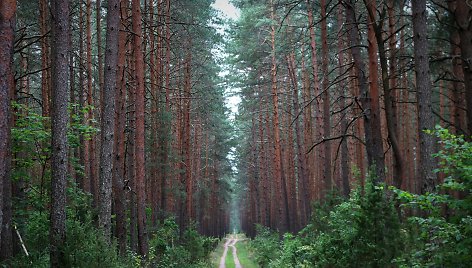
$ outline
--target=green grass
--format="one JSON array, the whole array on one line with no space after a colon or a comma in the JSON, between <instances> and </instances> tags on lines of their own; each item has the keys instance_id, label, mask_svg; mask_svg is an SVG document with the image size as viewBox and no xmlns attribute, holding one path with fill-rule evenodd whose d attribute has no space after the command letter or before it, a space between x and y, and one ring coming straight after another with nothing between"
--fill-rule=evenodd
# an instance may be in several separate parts
<instances>
[{"instance_id":1,"label":"green grass","mask_svg":"<svg viewBox=\"0 0 472 268\"><path fill-rule=\"evenodd\" d=\"M259 268L259 267L254 259L254 254L251 250L249 246L249 242L244 234L237 234L235 235L231 235L235 238L242 239L244 240L236 242L237 254L238 258L243 268ZM211 257L211 261L212 267L219 267L220 261L223 254L224 249L224 245L227 239L222 239L219 244L217 248L212 252ZM232 251L232 247L228 247L227 255L225 260L225 264L227 268L234 268L235 266L234 259Z\"/></svg>"},{"instance_id":2,"label":"green grass","mask_svg":"<svg viewBox=\"0 0 472 268\"><path fill-rule=\"evenodd\" d=\"M235 268L235 264L233 255L232 251L233 253L232 247L228 247L228 249L225 262L226 268Z\"/></svg>"},{"instance_id":3,"label":"green grass","mask_svg":"<svg viewBox=\"0 0 472 268\"><path fill-rule=\"evenodd\" d=\"M242 267L247 268L257 268L259 267L255 261L254 262L254 257L248 245L248 240L244 240L242 241L238 241L236 244L237 251L237 255L241 264Z\"/></svg>"},{"instance_id":4,"label":"green grass","mask_svg":"<svg viewBox=\"0 0 472 268\"><path fill-rule=\"evenodd\" d=\"M220 261L223 254L224 249L224 245L226 241L225 239L221 239L220 243L218 245L214 251L210 254L210 256L212 267L219 267Z\"/></svg>"}]
</instances>

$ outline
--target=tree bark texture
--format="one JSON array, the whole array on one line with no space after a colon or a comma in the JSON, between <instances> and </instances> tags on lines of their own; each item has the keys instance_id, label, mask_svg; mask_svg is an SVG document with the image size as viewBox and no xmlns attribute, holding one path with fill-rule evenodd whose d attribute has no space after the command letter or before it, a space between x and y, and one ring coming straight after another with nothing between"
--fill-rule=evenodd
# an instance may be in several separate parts
<instances>
[{"instance_id":1,"label":"tree bark texture","mask_svg":"<svg viewBox=\"0 0 472 268\"><path fill-rule=\"evenodd\" d=\"M68 160L68 145L67 141L68 115L69 87L68 83L69 73L68 74L70 48L68 39L70 30L69 25L69 0L53 0L51 4L52 14L52 44L51 48L52 70L52 104L51 115L52 137L51 184L50 247L50 257L51 267L65 267L64 245L66 237L66 192Z\"/></svg>"},{"instance_id":2,"label":"tree bark texture","mask_svg":"<svg viewBox=\"0 0 472 268\"><path fill-rule=\"evenodd\" d=\"M311 103L314 99L315 113L315 133L314 138L316 143L324 138L323 106L322 90L321 89L319 80L318 63L316 51L316 38L314 28L315 23L314 20L311 0L306 0L308 7L308 20L309 24L310 46L312 71L314 87L314 94L313 99L309 100ZM329 168L324 166L325 149L325 142L316 147L314 163L314 173L313 175L316 198L320 198L320 194L322 191L323 178L325 175L325 168Z\"/></svg>"},{"instance_id":3,"label":"tree bark texture","mask_svg":"<svg viewBox=\"0 0 472 268\"><path fill-rule=\"evenodd\" d=\"M136 183L137 205L138 233L138 244L139 254L143 256L147 255L148 248L145 205L146 207L145 174L145 111L145 96L144 73L144 57L142 49L143 36L142 33L142 20L141 9L139 0L132 0L132 30L134 34L134 43L135 71L136 93L135 109L136 111L136 135L135 139Z\"/></svg>"},{"instance_id":4,"label":"tree bark texture","mask_svg":"<svg viewBox=\"0 0 472 268\"><path fill-rule=\"evenodd\" d=\"M470 1L462 0L456 1L455 17L458 28L459 35L460 39L460 46L462 63L462 67L464 79L465 89L465 98L467 118L467 132L468 136L472 136L472 9Z\"/></svg>"},{"instance_id":5,"label":"tree bark texture","mask_svg":"<svg viewBox=\"0 0 472 268\"><path fill-rule=\"evenodd\" d=\"M10 98L14 88L13 59L14 32L15 30L15 17L17 5L15 0L7 0L2 3L0 7L0 47L2 48L0 51L0 160L0 187L0 245L2 244L3 208L4 185L10 183L11 152L10 145L10 132L11 126L10 121L11 117Z\"/></svg>"},{"instance_id":6,"label":"tree bark texture","mask_svg":"<svg viewBox=\"0 0 472 268\"><path fill-rule=\"evenodd\" d=\"M435 166L435 161L432 156L435 151L435 144L433 136L427 134L423 131L434 128L434 122L432 104L432 91L430 77L430 73L428 53L427 26L426 0L413 0L412 5L413 37L414 45L414 56L416 79L416 91L418 111L419 151L419 159L418 163L419 173L418 175L421 182L421 193L432 192L436 183L436 176L434 173Z\"/></svg>"},{"instance_id":7,"label":"tree bark texture","mask_svg":"<svg viewBox=\"0 0 472 268\"><path fill-rule=\"evenodd\" d=\"M120 22L120 0L108 0L107 25L106 39L105 58L104 83L102 91L103 96L101 112L101 127L100 138L101 142L100 159L100 196L99 219L99 225L104 232L106 238L110 243L111 229L112 186L113 168L113 159L115 115L115 102L117 79L118 55L118 42Z\"/></svg>"}]
</instances>

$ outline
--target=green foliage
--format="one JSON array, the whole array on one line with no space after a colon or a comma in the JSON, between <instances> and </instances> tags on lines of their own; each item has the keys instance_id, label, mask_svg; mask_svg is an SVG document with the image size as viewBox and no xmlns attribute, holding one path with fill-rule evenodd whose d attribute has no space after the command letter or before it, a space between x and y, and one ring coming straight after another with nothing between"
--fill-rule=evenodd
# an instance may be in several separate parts
<instances>
[{"instance_id":1,"label":"green foliage","mask_svg":"<svg viewBox=\"0 0 472 268\"><path fill-rule=\"evenodd\" d=\"M174 218L167 218L158 228L150 241L150 251L147 262L145 260L145 266L154 267L207 267L209 264L209 256L211 252L216 246L218 242L218 239L209 237L205 237L197 233L194 225L192 225L187 229L185 231L182 238L179 237L179 228Z\"/></svg>"},{"instance_id":2,"label":"green foliage","mask_svg":"<svg viewBox=\"0 0 472 268\"><path fill-rule=\"evenodd\" d=\"M427 131L440 139L441 150L435 156L440 160L440 168L436 171L443 172L446 176L445 182L437 187L437 191L423 195L417 195L396 189L394 191L398 199L403 203L403 207L416 207L424 211L424 217L409 217L408 228L411 243L397 260L398 264L403 267L469 267L472 262L472 218L471 214L472 202L471 194L472 188L472 143L465 140L463 136L452 135L447 129L437 127L435 131Z\"/></svg>"},{"instance_id":3,"label":"green foliage","mask_svg":"<svg viewBox=\"0 0 472 268\"><path fill-rule=\"evenodd\" d=\"M290 260L293 266L338 267L383 267L388 265L396 255L401 245L401 235L399 222L396 212L383 187L374 185L369 179L363 192L359 186L353 193L350 199L335 205L331 210L329 205L316 210L313 223L304 230L300 238L301 242L293 241L285 244L293 245L287 248L295 249L295 253Z\"/></svg>"},{"instance_id":4,"label":"green foliage","mask_svg":"<svg viewBox=\"0 0 472 268\"><path fill-rule=\"evenodd\" d=\"M269 263L274 259L274 257L279 255L281 248L281 243L279 240L279 235L277 232L273 231L267 227L260 225L256 225L256 231L257 235L251 243L251 247L255 249L256 255L256 259L257 263L263 267L268 267Z\"/></svg>"},{"instance_id":5,"label":"green foliage","mask_svg":"<svg viewBox=\"0 0 472 268\"><path fill-rule=\"evenodd\" d=\"M44 144L49 144L51 136L50 130L45 126L49 124L49 118L39 115L26 106L16 103L11 104L16 112L15 115L16 119L15 126L11 129L12 145L12 152L14 156L14 168L12 174L12 178L15 180L25 179L29 178L29 171L38 163L41 165L45 165L46 161L50 158L50 147Z\"/></svg>"},{"instance_id":6,"label":"green foliage","mask_svg":"<svg viewBox=\"0 0 472 268\"><path fill-rule=\"evenodd\" d=\"M124 257L120 257L115 246L109 246L101 232L95 228L92 220L93 216L91 206L90 196L79 189L70 181L70 186L67 191L68 204L67 208L66 233L66 242L63 250L70 267L131 267L131 258ZM19 227L26 247L30 254L29 258L22 254L18 255L8 263L4 264L10 267L49 267L49 215L47 211L35 210L30 210L22 216L25 218L23 225ZM36 198L37 192L30 191L31 200L35 202L42 202L42 204L35 204L35 206L46 206L49 200Z\"/></svg>"}]
</instances>

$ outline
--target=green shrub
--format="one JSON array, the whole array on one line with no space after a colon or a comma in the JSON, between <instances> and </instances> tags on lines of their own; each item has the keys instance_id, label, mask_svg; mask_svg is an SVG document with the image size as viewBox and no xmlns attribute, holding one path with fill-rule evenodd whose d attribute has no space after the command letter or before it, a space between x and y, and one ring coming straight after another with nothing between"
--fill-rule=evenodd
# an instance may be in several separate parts
<instances>
[{"instance_id":1,"label":"green shrub","mask_svg":"<svg viewBox=\"0 0 472 268\"><path fill-rule=\"evenodd\" d=\"M440 140L441 149L435 156L439 159L440 167L438 171L444 173L446 177L444 183L438 186L436 192L417 195L396 189L394 190L398 199L402 202L404 207L414 207L423 210L423 217L409 217L408 222L408 231L410 244L405 249L402 255L396 260L398 264L403 267L469 267L472 262L472 194L472 143L466 141L464 137L451 134L447 129L438 127L429 133L436 135ZM448 210L448 215L442 212ZM460 198L453 197L460 196Z\"/></svg>"},{"instance_id":2,"label":"green shrub","mask_svg":"<svg viewBox=\"0 0 472 268\"><path fill-rule=\"evenodd\" d=\"M168 218L157 228L150 241L150 251L149 258L145 266L154 267L177 267L209 267L209 256L211 252L216 246L218 242L218 239L209 237L204 237L197 232L194 224L190 225L184 232L182 238L179 237L179 228L174 218Z\"/></svg>"},{"instance_id":3,"label":"green shrub","mask_svg":"<svg viewBox=\"0 0 472 268\"><path fill-rule=\"evenodd\" d=\"M270 228L260 225L256 225L256 237L252 241L250 245L255 250L256 254L256 259L257 263L263 267L268 267L269 263L277 256L279 255L281 248L281 243L279 240L279 235L277 232L270 230Z\"/></svg>"},{"instance_id":4,"label":"green shrub","mask_svg":"<svg viewBox=\"0 0 472 268\"><path fill-rule=\"evenodd\" d=\"M402 244L400 226L397 213L383 186L375 186L370 179L363 190L359 188L353 192L350 199L343 201L335 196L323 204L316 205L311 223L296 236L286 233L281 243L277 234L264 227L258 227L258 233L252 244L255 249L257 261L264 267L384 267L389 266L394 258L398 256Z\"/></svg>"},{"instance_id":5,"label":"green shrub","mask_svg":"<svg viewBox=\"0 0 472 268\"><path fill-rule=\"evenodd\" d=\"M132 262L130 258L118 256L117 247L108 245L103 235L94 225L92 220L93 216L90 206L90 196L79 189L70 183L71 187L68 188L68 200L66 226L66 240L63 248L69 267L131 267ZM23 213L23 224L19 228L26 247L30 254L29 258L22 253L18 255L7 263L4 264L10 267L49 267L49 215L48 211L31 210ZM29 200L38 200L35 196L36 192L31 190ZM44 200L44 206L48 200Z\"/></svg>"}]
</instances>

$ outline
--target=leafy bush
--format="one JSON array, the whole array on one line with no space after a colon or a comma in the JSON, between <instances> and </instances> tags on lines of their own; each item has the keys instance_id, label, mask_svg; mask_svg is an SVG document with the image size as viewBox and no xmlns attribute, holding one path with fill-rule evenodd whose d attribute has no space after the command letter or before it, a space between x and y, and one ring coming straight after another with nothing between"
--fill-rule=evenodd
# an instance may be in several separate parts
<instances>
[{"instance_id":1,"label":"leafy bush","mask_svg":"<svg viewBox=\"0 0 472 268\"><path fill-rule=\"evenodd\" d=\"M435 192L422 195L417 195L394 189L398 199L402 202L404 207L414 207L423 209L425 217L410 217L408 222L410 227L409 232L411 243L397 260L398 264L403 267L419 266L424 267L469 267L472 262L472 218L472 143L465 140L463 136L452 135L447 129L437 127L435 131L429 131L440 139L440 144L442 148L435 156L440 160L439 172L443 172L446 177L444 183L438 186ZM448 210L448 215L442 212Z\"/></svg>"},{"instance_id":2,"label":"leafy bush","mask_svg":"<svg viewBox=\"0 0 472 268\"><path fill-rule=\"evenodd\" d=\"M270 230L270 228L260 225L256 225L256 231L257 235L251 243L251 247L255 249L256 255L256 259L257 263L263 267L268 267L269 264L274 257L279 255L281 248L281 244L279 240L279 235L277 232Z\"/></svg>"},{"instance_id":3,"label":"leafy bush","mask_svg":"<svg viewBox=\"0 0 472 268\"><path fill-rule=\"evenodd\" d=\"M119 256L116 247L108 245L102 233L93 225L90 203L90 196L79 189L71 182L67 192L68 196L68 201L66 227L66 241L63 249L70 268L71 267L131 267L131 258ZM32 210L24 214L25 219L23 224L20 228L25 245L30 254L29 258L22 254L18 255L8 263L4 263L9 267L49 267L49 215L48 211ZM36 191L30 191L31 196L30 200L42 200L35 197ZM43 206L49 201L43 200Z\"/></svg>"},{"instance_id":4,"label":"leafy bush","mask_svg":"<svg viewBox=\"0 0 472 268\"><path fill-rule=\"evenodd\" d=\"M292 263L283 264L295 267L384 267L389 265L396 255L401 245L401 236L400 227L396 211L386 195L384 187L374 185L370 180L366 184L363 195L360 187L353 192L350 199L334 206L330 212L330 205L315 212L315 216L319 216L314 222L301 232L300 242L292 241L283 248L296 250L293 254Z\"/></svg>"},{"instance_id":5,"label":"leafy bush","mask_svg":"<svg viewBox=\"0 0 472 268\"><path fill-rule=\"evenodd\" d=\"M184 232L182 238L179 237L179 228L174 218L167 218L158 228L150 241L150 254L146 266L155 267L208 267L209 265L209 256L211 252L216 246L218 242L218 239L209 237L205 237L199 234L196 230L195 225L190 225Z\"/></svg>"}]
</instances>

